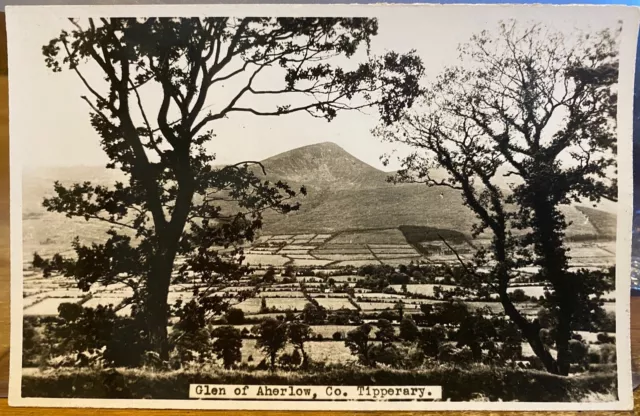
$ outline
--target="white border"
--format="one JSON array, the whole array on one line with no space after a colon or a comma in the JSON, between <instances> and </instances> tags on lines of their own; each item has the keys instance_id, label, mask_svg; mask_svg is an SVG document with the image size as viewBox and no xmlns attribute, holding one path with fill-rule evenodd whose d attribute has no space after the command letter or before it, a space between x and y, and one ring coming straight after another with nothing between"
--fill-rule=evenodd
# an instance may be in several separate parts
<instances>
[{"instance_id":1,"label":"white border","mask_svg":"<svg viewBox=\"0 0 640 416\"><path fill-rule=\"evenodd\" d=\"M377 16L391 4L341 4L337 5L291 4L245 5L105 5L83 6L6 6L9 66L10 151L11 283L11 340L9 405L13 406L177 409L268 410L388 410L490 410L494 411L597 410L633 410L633 402L631 382L630 325L630 269L632 214L632 167L633 89L639 15L636 7L592 5L579 7L613 7L627 9L621 39L619 86L618 115L618 159L619 193L617 235L616 315L619 399L615 402L591 403L519 402L349 402L241 401L100 399L75 399L21 398L23 308L22 303L22 171L20 161L28 149L23 149L19 140L21 136L20 122L24 121L22 111L29 111L21 105L19 73L11 74L20 64L20 52L11 41L17 32L27 30L18 24L20 17L25 18L37 14L83 17L109 16L116 17L149 16L170 17L179 16L246 15L329 16ZM518 7L577 7L573 5L554 6L546 5L475 5L399 4L393 8L428 7Z\"/></svg>"}]
</instances>

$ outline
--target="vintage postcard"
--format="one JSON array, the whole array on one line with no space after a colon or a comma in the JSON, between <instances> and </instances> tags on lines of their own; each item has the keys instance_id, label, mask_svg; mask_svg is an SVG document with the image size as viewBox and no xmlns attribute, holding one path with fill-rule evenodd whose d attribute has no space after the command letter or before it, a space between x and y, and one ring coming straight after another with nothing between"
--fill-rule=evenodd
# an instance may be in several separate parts
<instances>
[{"instance_id":1,"label":"vintage postcard","mask_svg":"<svg viewBox=\"0 0 640 416\"><path fill-rule=\"evenodd\" d=\"M632 103L639 16L637 8L614 7L384 5L311 5L7 7L10 97L11 167L12 331L10 405L22 406L328 410L597 410L632 409L629 328L632 210Z\"/></svg>"}]
</instances>

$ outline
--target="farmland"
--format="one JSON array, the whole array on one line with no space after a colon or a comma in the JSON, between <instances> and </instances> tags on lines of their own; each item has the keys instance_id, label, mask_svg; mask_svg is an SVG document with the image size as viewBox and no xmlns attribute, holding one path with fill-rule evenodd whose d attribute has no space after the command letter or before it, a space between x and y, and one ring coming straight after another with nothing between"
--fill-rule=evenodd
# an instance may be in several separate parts
<instances>
[{"instance_id":1,"label":"farmland","mask_svg":"<svg viewBox=\"0 0 640 416\"><path fill-rule=\"evenodd\" d=\"M275 267L278 271L287 266L302 268L314 267L311 274L299 272L295 283L282 284L282 275L269 287L264 287L250 298L241 302L236 306L248 314L259 314L263 297L268 309L275 312L301 311L308 301L300 286L303 281L307 291L321 306L329 311L343 309L358 309L366 311L393 309L398 301L402 301L406 308L416 308L420 305L434 302L434 290L445 292L456 289L454 284L429 283L390 284L388 293L358 289L365 276L353 272L356 268L368 265L379 265L392 261L438 261L446 263L453 254L440 251L429 254L420 253L404 238L404 234L398 229L375 229L349 232L262 235L246 249L247 263L253 266L258 276L266 267ZM90 291L84 292L76 288L72 280L58 276L46 278L30 267L26 267L23 287L24 299L23 305L26 316L55 315L60 304L64 302L78 303L84 306L111 305L118 310L126 306L123 302L133 294L132 289L123 284L94 288ZM603 267L614 263L615 247L606 241L602 242L568 242L574 267ZM245 278L242 282L234 282L217 288L214 295L232 299L235 293L253 290ZM180 299L187 302L192 296L193 284L172 285L168 299L171 304ZM541 286L515 284L507 290L512 293L519 289L528 297L537 299L544 295L545 288ZM606 310L615 310L615 305L611 301L604 304ZM500 311L500 305L495 302L489 302L488 307ZM351 287L355 292L350 295L343 291L342 287ZM604 299L613 300L613 294L608 294ZM483 303L469 302L474 307ZM476 241L473 245L482 245L483 241ZM534 269L522 273L534 273ZM416 295L423 299L413 299Z\"/></svg>"},{"instance_id":2,"label":"farmland","mask_svg":"<svg viewBox=\"0 0 640 416\"><path fill-rule=\"evenodd\" d=\"M333 233L319 233L262 235L245 248L246 260L252 272L238 280L217 283L206 291L208 297L217 297L243 312L245 323L233 325L243 334L240 365L257 371L266 365L266 353L258 347L254 327L268 319L304 319L304 311L309 308L322 310L324 318L310 326L311 336L304 346L309 360L329 366L355 365L359 360L344 342L347 335L364 323L377 324L382 317L390 320L395 338L401 336L400 322L403 315L416 320L419 331L428 330L433 326L429 312L449 305L459 286L442 272L447 267L456 267L459 260L449 247L430 240L411 244L404 238L409 233L387 228ZM133 289L122 283L105 287L95 286L86 292L76 288L74 280L57 275L45 278L41 272L27 265L24 270L23 303L25 319L36 322L56 316L61 303L74 303L89 308L112 305L119 317L129 317L134 310L127 300L133 295ZM572 268L603 269L614 263L615 245L608 241L569 241ZM537 272L537 267L522 267L519 278L506 290L510 295L523 297L515 304L522 315L535 320L541 310L539 300L550 289L528 279ZM495 293L480 299L471 292L464 300L465 308L471 312L482 310L483 316L503 322L505 312ZM597 360L610 360L611 346L600 341L614 339L614 333L602 334L598 331L576 330L592 355L605 357ZM193 288L203 288L203 283L193 280L172 285L168 297L169 304L197 299ZM615 315L615 297L613 293L604 293L602 307L611 316ZM452 248L461 250L487 244L483 240L451 242ZM521 360L531 360L535 355L530 345L524 340L520 342ZM225 318L219 315L210 317L210 331L225 324ZM389 281L378 287L371 277L379 273L387 273ZM292 354L296 347L289 343L279 354L284 357ZM412 229L412 238L422 239L429 231ZM172 317L167 331L172 334L178 318ZM369 333L371 345L378 343L376 331ZM264 283L264 276L271 269L273 279ZM455 327L448 327L449 336L454 336ZM396 341L397 348L405 348L403 343ZM457 342L445 341L454 349ZM442 270L434 274L428 270Z\"/></svg>"},{"instance_id":3,"label":"farmland","mask_svg":"<svg viewBox=\"0 0 640 416\"><path fill-rule=\"evenodd\" d=\"M396 352L396 364L373 364L384 371L406 371L404 366L419 366L409 372L421 371L430 374L442 367L423 355L423 334L439 333L437 360L477 371L506 371L516 365L523 367L517 371L543 370L531 345L523 338L508 338L504 333L509 321L496 293L480 295L471 290L459 298L457 282L444 272L459 265L457 257L449 248L432 241L410 244L398 229L377 229L354 232L262 235L245 250L250 272L238 280L218 281L209 288L189 274L191 280L171 285L167 303L201 301L200 295L222 299L231 309L242 312L233 324L224 312L206 317L208 343L199 344L204 347L221 339L213 336L218 328L232 326L240 338L238 358L233 369L226 372L229 377L240 373L255 377L273 365L264 346L260 347L260 327L271 320L286 326L301 322L308 326L310 332L304 342L304 353L309 367L296 367L294 358L300 351L298 344L288 341L277 352L276 371L270 370L269 377L282 371L296 375L320 375L344 370L357 375L368 367L349 345L348 339L368 327L367 343L371 352L386 348ZM136 310L129 302L135 290L123 283L81 291L72 279L57 275L45 278L40 271L27 265L23 284L25 328L36 328L35 334L49 333L63 303L74 303L86 308L112 306L118 319L128 319ZM584 377L604 376L615 369L615 294L604 293L602 305L609 326L576 329L574 335L586 351L582 364L571 364L573 383ZM544 310L540 301L550 289L531 279L539 269L535 267L522 267L518 278L507 290L520 313L530 321L538 319ZM614 263L615 246L607 241L570 242L573 268L603 269ZM58 366L55 375L74 366L68 357L49 354L46 359L33 349L26 352L23 372L28 387L40 380L48 380L41 369L51 365ZM500 328L477 348L479 358L458 362L463 353L471 354L469 347L460 345L463 321L480 317L493 327ZM207 374L217 371L223 364L214 357L203 367L193 358L181 362L182 371L197 368L208 368ZM180 339L180 316L170 317L167 331L171 339ZM452 242L453 248L477 247L487 243L485 240ZM402 330L408 319L416 324L413 339ZM512 351L511 358L495 358L496 351ZM463 298L464 318L459 318L460 310L454 306ZM183 346L177 345L172 355L184 354ZM551 357L557 357L555 346L548 348ZM383 325L388 325L386 339L381 334ZM445 351L454 351L453 355L446 356ZM457 315L461 322L451 321ZM379 383L377 378L366 383Z\"/></svg>"}]
</instances>

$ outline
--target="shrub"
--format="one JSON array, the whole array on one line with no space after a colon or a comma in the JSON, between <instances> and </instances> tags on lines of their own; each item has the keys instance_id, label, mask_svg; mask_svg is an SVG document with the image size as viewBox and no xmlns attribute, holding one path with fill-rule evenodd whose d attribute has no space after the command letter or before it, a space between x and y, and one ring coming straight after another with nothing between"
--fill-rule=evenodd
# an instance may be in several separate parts
<instances>
[{"instance_id":1,"label":"shrub","mask_svg":"<svg viewBox=\"0 0 640 416\"><path fill-rule=\"evenodd\" d=\"M601 364L614 363L616 363L617 359L616 358L617 354L615 345L609 344L605 344L600 347Z\"/></svg>"},{"instance_id":2,"label":"shrub","mask_svg":"<svg viewBox=\"0 0 640 416\"><path fill-rule=\"evenodd\" d=\"M586 367L588 363L588 356L589 348L587 344L579 340L571 339L569 342L569 351L571 358L571 362L580 366L581 367Z\"/></svg>"},{"instance_id":3,"label":"shrub","mask_svg":"<svg viewBox=\"0 0 640 416\"><path fill-rule=\"evenodd\" d=\"M138 367L145 364L146 352L151 349L145 331L146 327L139 317L128 318L118 317L111 306L99 306L95 308L87 308L71 303L62 303L58 308L59 315L46 323L44 337L51 343L52 347L49 353L54 356L72 355L75 359L71 364L81 366L86 366L94 363L101 362L108 366L119 367Z\"/></svg>"},{"instance_id":4,"label":"shrub","mask_svg":"<svg viewBox=\"0 0 640 416\"><path fill-rule=\"evenodd\" d=\"M296 348L292 353L285 353L280 356L278 360L281 366L286 368L299 367L302 361L302 356Z\"/></svg>"},{"instance_id":5,"label":"shrub","mask_svg":"<svg viewBox=\"0 0 640 416\"><path fill-rule=\"evenodd\" d=\"M31 319L24 319L23 328L23 340L22 347L23 359L22 357L24 367L38 366L45 355L45 347L42 338L38 332L36 326L38 324Z\"/></svg>"},{"instance_id":6,"label":"shrub","mask_svg":"<svg viewBox=\"0 0 640 416\"><path fill-rule=\"evenodd\" d=\"M438 356L440 346L446 338L446 331L442 326L438 325L431 328L425 328L421 330L418 339L418 347L426 357L435 358Z\"/></svg>"},{"instance_id":7,"label":"shrub","mask_svg":"<svg viewBox=\"0 0 640 416\"><path fill-rule=\"evenodd\" d=\"M460 348L456 348L452 345L448 344L444 344L439 348L438 357L438 361L452 364L460 366L466 366L470 365L473 361L473 353L471 349L467 346Z\"/></svg>"},{"instance_id":8,"label":"shrub","mask_svg":"<svg viewBox=\"0 0 640 416\"><path fill-rule=\"evenodd\" d=\"M378 329L375 334L375 338L383 344L384 347L392 343L395 339L395 331L392 325L388 320L384 319L379 319L377 323Z\"/></svg>"},{"instance_id":9,"label":"shrub","mask_svg":"<svg viewBox=\"0 0 640 416\"><path fill-rule=\"evenodd\" d=\"M604 333L598 333L597 338L598 342L602 344L615 344L616 340L615 336L609 336L608 334Z\"/></svg>"},{"instance_id":10,"label":"shrub","mask_svg":"<svg viewBox=\"0 0 640 416\"><path fill-rule=\"evenodd\" d=\"M336 331L332 336L333 340L338 341L340 341L344 339L344 333L340 331Z\"/></svg>"},{"instance_id":11,"label":"shrub","mask_svg":"<svg viewBox=\"0 0 640 416\"><path fill-rule=\"evenodd\" d=\"M513 361L518 360L522 358L522 344L521 339L514 337L513 338L509 337L503 342L499 353L500 357L504 360L509 360Z\"/></svg>"},{"instance_id":12,"label":"shrub","mask_svg":"<svg viewBox=\"0 0 640 416\"><path fill-rule=\"evenodd\" d=\"M393 344L387 345L380 344L376 344L371 347L370 354L371 360L375 363L383 364L392 367L396 368L401 367L402 355L397 346Z\"/></svg>"},{"instance_id":13,"label":"shrub","mask_svg":"<svg viewBox=\"0 0 640 416\"><path fill-rule=\"evenodd\" d=\"M399 315L391 311L387 310L380 312L380 313L377 318L381 319L386 320L391 322L392 321L398 320L399 316Z\"/></svg>"}]
</instances>

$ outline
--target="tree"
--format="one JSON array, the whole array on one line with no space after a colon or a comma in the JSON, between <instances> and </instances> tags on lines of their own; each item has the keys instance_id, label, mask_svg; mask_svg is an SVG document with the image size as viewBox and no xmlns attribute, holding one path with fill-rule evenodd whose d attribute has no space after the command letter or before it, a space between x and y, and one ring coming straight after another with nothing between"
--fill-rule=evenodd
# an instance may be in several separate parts
<instances>
[{"instance_id":1,"label":"tree","mask_svg":"<svg viewBox=\"0 0 640 416\"><path fill-rule=\"evenodd\" d=\"M518 326L536 354L549 372L566 375L569 370L569 341L573 324L579 316L594 316L599 308L596 304L605 287L611 287L611 280L600 273L600 280L585 281L575 272L569 271L565 233L568 223L560 207L578 201L598 202L603 198L616 199L617 185L615 168L616 136L615 129L618 31L605 30L595 34L574 33L567 35L535 25L520 30L513 21L500 24L497 37L483 31L461 47L461 65L449 68L424 92L421 109L406 114L399 123L376 131L384 139L411 146L417 151L406 158L395 180L424 183L457 191L479 221L472 230L474 237L487 230L492 236L490 247L477 251L474 264L461 263L477 286L485 285L498 295L506 313ZM552 356L539 337L539 327L514 305L507 292L509 282L516 277L518 267L532 264L540 268L533 280L550 288L545 305L557 318L556 343L557 359ZM437 165L447 173L444 179L434 178L431 171ZM475 273L475 266L489 267L490 273Z\"/></svg>"},{"instance_id":2,"label":"tree","mask_svg":"<svg viewBox=\"0 0 640 416\"><path fill-rule=\"evenodd\" d=\"M431 328L423 328L420 332L418 340L418 346L425 356L434 359L438 357L440 347L446 339L446 330L440 325L436 325Z\"/></svg>"},{"instance_id":3,"label":"tree","mask_svg":"<svg viewBox=\"0 0 640 416\"><path fill-rule=\"evenodd\" d=\"M143 327L144 322L135 316L125 318L117 316L115 311L111 305L105 306L100 305L95 308L86 308L74 303L62 303L58 308L58 317L46 323L44 340L60 340L52 344L48 351L53 355L61 355L74 354L76 358L74 365L81 366L90 364L89 356L100 358L107 367L137 367L145 363L145 352L147 348L145 341L136 335Z\"/></svg>"},{"instance_id":4,"label":"tree","mask_svg":"<svg viewBox=\"0 0 640 416\"><path fill-rule=\"evenodd\" d=\"M400 320L401 319L403 319L404 314L404 310L405 306L403 301L400 299L394 303L393 309L398 311Z\"/></svg>"},{"instance_id":5,"label":"tree","mask_svg":"<svg viewBox=\"0 0 640 416\"><path fill-rule=\"evenodd\" d=\"M225 314L225 317L228 324L233 325L240 325L244 324L245 318L244 312L242 309L236 308L229 308Z\"/></svg>"},{"instance_id":6,"label":"tree","mask_svg":"<svg viewBox=\"0 0 640 416\"><path fill-rule=\"evenodd\" d=\"M376 340L380 341L383 347L391 345L395 339L395 331L393 326L389 320L383 319L379 319L377 323L378 329L375 334Z\"/></svg>"},{"instance_id":7,"label":"tree","mask_svg":"<svg viewBox=\"0 0 640 416\"><path fill-rule=\"evenodd\" d=\"M305 323L297 321L296 321L289 323L287 335L292 344L298 349L300 350L302 357L301 365L304 367L308 365L308 357L305 351L304 347L304 343L312 339L313 335L313 332L309 325Z\"/></svg>"},{"instance_id":8,"label":"tree","mask_svg":"<svg viewBox=\"0 0 640 416\"><path fill-rule=\"evenodd\" d=\"M411 342L415 341L418 337L419 333L419 329L416 324L415 321L408 316L405 316L400 323L399 334L400 338L406 341Z\"/></svg>"},{"instance_id":9,"label":"tree","mask_svg":"<svg viewBox=\"0 0 640 416\"><path fill-rule=\"evenodd\" d=\"M284 213L297 209L296 192L285 183L263 180L264 168L258 163L249 161L222 167L213 166L214 155L207 146L213 143L213 128L218 121L234 115L277 116L300 112L331 121L341 110L376 106L385 120L392 123L406 106L410 106L419 88L416 84L423 70L420 60L411 53L404 55L391 52L382 57L350 63L349 70L328 62L335 57L351 58L366 47L379 28L376 19L365 18L133 18L69 19L69 26L42 48L46 64L53 72L72 71L85 88L91 123L109 160L106 168L120 170L126 179L110 187L85 182L66 187L56 182L53 197L45 200L43 205L50 211L111 225L105 242L86 246L74 240L75 258L65 259L58 269L77 279L79 287L87 290L94 284L125 283L135 289L133 300L146 320L145 336L164 359L168 358L167 324L169 313L167 298L177 255L187 258L180 271L182 277L189 268L198 280L211 284L222 279L237 279L244 273L242 244L252 241L262 224L262 213L269 208ZM258 96L275 102L272 107L247 105ZM198 291L199 299L206 299L212 288ZM87 68L99 71L98 76L88 75Z\"/></svg>"},{"instance_id":10,"label":"tree","mask_svg":"<svg viewBox=\"0 0 640 416\"><path fill-rule=\"evenodd\" d=\"M296 267L292 265L286 265L283 272L283 276L285 276L291 278L295 278L295 277L297 273Z\"/></svg>"},{"instance_id":11,"label":"tree","mask_svg":"<svg viewBox=\"0 0 640 416\"><path fill-rule=\"evenodd\" d=\"M316 324L323 324L327 316L326 311L320 307L308 301L305 305L301 314L301 317L304 322L311 325Z\"/></svg>"},{"instance_id":12,"label":"tree","mask_svg":"<svg viewBox=\"0 0 640 416\"><path fill-rule=\"evenodd\" d=\"M269 312L269 310L265 296L261 298L260 309L260 313L265 313Z\"/></svg>"},{"instance_id":13,"label":"tree","mask_svg":"<svg viewBox=\"0 0 640 416\"><path fill-rule=\"evenodd\" d=\"M518 288L511 293L511 297L513 302L517 302L517 303L526 301L528 299L525 292L522 289Z\"/></svg>"},{"instance_id":14,"label":"tree","mask_svg":"<svg viewBox=\"0 0 640 416\"><path fill-rule=\"evenodd\" d=\"M369 337L373 327L369 324L364 324L348 332L346 336L345 345L350 350L352 354L357 356L360 363L369 367L375 367L375 362L371 360L370 354L371 346L370 338Z\"/></svg>"},{"instance_id":15,"label":"tree","mask_svg":"<svg viewBox=\"0 0 640 416\"><path fill-rule=\"evenodd\" d=\"M252 332L258 337L256 344L257 348L261 349L267 355L270 360L270 366L272 370L274 370L278 352L285 347L287 340L287 324L272 318L268 318L252 328Z\"/></svg>"},{"instance_id":16,"label":"tree","mask_svg":"<svg viewBox=\"0 0 640 416\"><path fill-rule=\"evenodd\" d=\"M211 334L207 326L205 311L198 306L196 302L192 300L183 305L181 299L174 305L173 312L178 317L178 322L174 325L169 342L176 350L180 364L196 361L200 364L210 360L212 351L211 344Z\"/></svg>"},{"instance_id":17,"label":"tree","mask_svg":"<svg viewBox=\"0 0 640 416\"><path fill-rule=\"evenodd\" d=\"M274 267L270 266L266 269L266 270L263 276L262 281L264 283L273 283L275 282L275 278L276 272Z\"/></svg>"},{"instance_id":18,"label":"tree","mask_svg":"<svg viewBox=\"0 0 640 416\"><path fill-rule=\"evenodd\" d=\"M241 361L242 357L241 351L242 345L242 336L240 331L232 326L222 326L213 330L211 335L217 339L213 342L212 349L218 359L222 359L225 370L232 368L235 363Z\"/></svg>"},{"instance_id":19,"label":"tree","mask_svg":"<svg viewBox=\"0 0 640 416\"><path fill-rule=\"evenodd\" d=\"M386 345L382 344L376 344L371 347L370 352L370 357L374 365L381 364L387 365L393 367L400 367L405 357L401 356L404 351L402 351L393 344Z\"/></svg>"}]
</instances>

